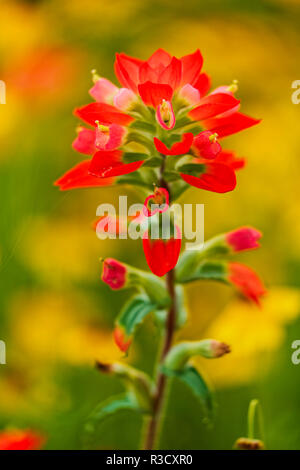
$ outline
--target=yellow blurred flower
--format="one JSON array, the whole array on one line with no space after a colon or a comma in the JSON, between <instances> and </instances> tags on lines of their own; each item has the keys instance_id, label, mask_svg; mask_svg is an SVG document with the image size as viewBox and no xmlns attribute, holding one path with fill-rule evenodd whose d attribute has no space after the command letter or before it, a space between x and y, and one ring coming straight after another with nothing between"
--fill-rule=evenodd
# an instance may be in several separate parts
<instances>
[{"instance_id":1,"label":"yellow blurred flower","mask_svg":"<svg viewBox=\"0 0 300 470\"><path fill-rule=\"evenodd\" d=\"M276 353L285 340L285 326L293 321L300 314L300 292L295 289L284 287L280 287L271 289L263 301L262 309L242 300L236 300L229 304L204 333L204 337L217 339L223 341L231 346L232 352L222 358L208 362L197 358L196 363L205 369L211 378L213 383L219 386L229 386L247 383L265 373L273 363Z\"/></svg>"}]
</instances>

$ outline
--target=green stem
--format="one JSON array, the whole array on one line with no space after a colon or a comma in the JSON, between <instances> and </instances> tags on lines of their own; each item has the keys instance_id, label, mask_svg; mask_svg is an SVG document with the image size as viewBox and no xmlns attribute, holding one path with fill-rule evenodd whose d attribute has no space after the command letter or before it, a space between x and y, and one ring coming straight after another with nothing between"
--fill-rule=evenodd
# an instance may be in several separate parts
<instances>
[{"instance_id":1,"label":"green stem","mask_svg":"<svg viewBox=\"0 0 300 470\"><path fill-rule=\"evenodd\" d=\"M144 449L151 450L154 448L161 423L162 409L164 400L166 393L167 378L161 371L160 367L171 347L176 324L176 303L175 280L175 269L173 269L166 274L166 285L170 296L171 302L166 320L165 335L161 354L159 362L156 383L156 390L154 398L153 411L146 430L146 435ZM160 185L168 190L170 194L168 185L163 176L165 162L164 158L160 171Z\"/></svg>"},{"instance_id":2,"label":"green stem","mask_svg":"<svg viewBox=\"0 0 300 470\"><path fill-rule=\"evenodd\" d=\"M262 441L264 441L264 440L263 417L261 407L259 401L256 399L252 399L249 405L248 412L248 438L250 439L254 439L255 437L255 418L257 415L257 417L259 436Z\"/></svg>"}]
</instances>

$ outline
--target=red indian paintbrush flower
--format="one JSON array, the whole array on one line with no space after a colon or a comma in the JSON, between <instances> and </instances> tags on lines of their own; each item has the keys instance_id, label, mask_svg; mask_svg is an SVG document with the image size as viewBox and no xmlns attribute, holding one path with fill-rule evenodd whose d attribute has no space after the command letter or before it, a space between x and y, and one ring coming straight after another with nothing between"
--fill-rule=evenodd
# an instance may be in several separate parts
<instances>
[{"instance_id":1,"label":"red indian paintbrush flower","mask_svg":"<svg viewBox=\"0 0 300 470\"><path fill-rule=\"evenodd\" d=\"M222 151L216 137L221 138L252 126L260 122L239 112L240 102L234 96L237 86L235 82L231 85L218 87L209 94L210 80L208 75L202 71L203 59L199 50L178 59L162 49L158 49L145 61L121 53L116 55L115 71L122 88L93 72L94 84L89 93L96 101L75 110L75 115L92 127L80 127L76 138L73 143L73 148L80 153L93 156L91 160L81 162L58 179L55 184L63 190L86 187L94 187L121 182L124 175L138 171L143 174L144 163L147 172L147 160L153 158L153 144L159 155L170 156L179 156L184 155L200 165L189 168L188 172L176 168L172 173L172 181L182 178L186 183L199 188L219 193L233 190L236 184L235 168L224 155L226 151ZM201 132L184 132L184 127L195 120L200 128ZM131 145L135 142L145 147L145 154L132 149ZM157 122L162 128L160 140L155 135ZM178 117L180 126L176 131L176 121ZM185 125L180 124L182 119L186 120Z\"/></svg>"},{"instance_id":2,"label":"red indian paintbrush flower","mask_svg":"<svg viewBox=\"0 0 300 470\"><path fill-rule=\"evenodd\" d=\"M41 448L45 442L45 438L40 434L34 431L30 430L8 430L0 432L0 450L37 450Z\"/></svg>"},{"instance_id":3,"label":"red indian paintbrush flower","mask_svg":"<svg viewBox=\"0 0 300 470\"><path fill-rule=\"evenodd\" d=\"M252 269L247 266L236 262L232 262L228 264L228 280L238 288L242 292L245 297L254 302L258 305L260 305L260 298L266 294L266 289L262 282L256 273Z\"/></svg>"}]
</instances>

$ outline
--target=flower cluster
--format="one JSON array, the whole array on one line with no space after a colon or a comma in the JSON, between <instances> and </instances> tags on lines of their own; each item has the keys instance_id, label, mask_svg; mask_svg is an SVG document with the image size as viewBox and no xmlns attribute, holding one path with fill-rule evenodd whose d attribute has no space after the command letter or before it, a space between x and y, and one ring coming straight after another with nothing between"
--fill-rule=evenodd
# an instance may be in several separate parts
<instances>
[{"instance_id":1,"label":"flower cluster","mask_svg":"<svg viewBox=\"0 0 300 470\"><path fill-rule=\"evenodd\" d=\"M184 285L197 280L214 280L234 286L246 299L259 305L266 290L261 280L251 268L233 260L231 255L258 247L261 233L252 227L242 227L207 240L201 250L181 252L182 236L172 209L172 203L190 186L218 193L232 191L236 185L236 171L244 166L245 160L237 157L233 151L222 149L219 140L255 125L260 121L240 112L240 101L235 97L237 82L210 91L210 78L202 69L203 59L199 50L178 59L160 48L146 61L121 54L116 54L115 71L121 88L93 72L94 86L89 90L94 102L76 109L74 114L86 124L79 127L73 145L74 150L89 156L64 174L55 184L62 190L122 184L136 186L145 200L142 212L131 216L130 220L141 226L144 255L151 272L138 269L112 258L103 259L102 279L113 291L129 287L138 291L123 306L115 321L114 340L122 352L128 352L136 331L147 315L151 313L162 335L163 346L156 380L144 373L125 364L96 364L100 371L118 376L124 383L127 392L121 397L114 397L99 406L91 420L99 420L120 409L137 410L151 416L145 446L151 449L155 444L156 430L167 377L177 377L188 385L204 406L207 416L211 414L213 402L210 391L198 370L193 367L189 359L196 355L211 358L218 358L230 352L229 346L217 340L184 341L172 347L174 331L184 325L187 315ZM97 232L110 230L110 219L102 216L95 225ZM122 233L125 228L121 216L114 219L114 233ZM163 219L167 214L169 222L169 232L164 234Z\"/></svg>"},{"instance_id":2,"label":"flower cluster","mask_svg":"<svg viewBox=\"0 0 300 470\"><path fill-rule=\"evenodd\" d=\"M203 189L220 193L233 190L236 184L235 172L244 165L244 160L236 158L234 152L222 149L218 140L254 125L260 121L239 112L240 102L234 95L237 90L236 82L228 86L222 86L210 92L210 77L202 71L203 58L199 50L179 59L159 48L146 62L123 54L116 54L115 73L122 87L118 87L108 80L99 76L93 71L94 86L90 90L90 94L96 101L75 110L75 115L90 127L80 126L72 147L77 151L92 157L79 163L55 182L61 190L108 185L130 181L132 184L159 185L160 174L155 170L164 165L163 179L170 184L172 196L179 181L183 182L181 192L190 185ZM132 173L139 173L129 180L124 176Z\"/></svg>"}]
</instances>

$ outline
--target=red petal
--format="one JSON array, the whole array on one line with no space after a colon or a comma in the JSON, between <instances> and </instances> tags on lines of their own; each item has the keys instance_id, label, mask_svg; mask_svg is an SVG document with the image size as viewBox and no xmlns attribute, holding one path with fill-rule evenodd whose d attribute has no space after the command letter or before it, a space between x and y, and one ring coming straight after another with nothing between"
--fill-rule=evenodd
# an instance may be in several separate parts
<instances>
[{"instance_id":1,"label":"red petal","mask_svg":"<svg viewBox=\"0 0 300 470\"><path fill-rule=\"evenodd\" d=\"M162 65L165 67L169 65L171 61L172 58L170 54L163 49L159 48L153 53L147 61L148 64L153 68L160 67L158 66Z\"/></svg>"},{"instance_id":2,"label":"red petal","mask_svg":"<svg viewBox=\"0 0 300 470\"><path fill-rule=\"evenodd\" d=\"M229 94L221 93L217 93L215 94L211 94L201 99L197 107L192 110L188 113L191 118L195 120L202 120L210 118L216 116L233 108L241 102Z\"/></svg>"},{"instance_id":3,"label":"red petal","mask_svg":"<svg viewBox=\"0 0 300 470\"><path fill-rule=\"evenodd\" d=\"M200 96L203 97L209 90L211 86L211 78L205 73L201 73L193 86L200 92Z\"/></svg>"},{"instance_id":4,"label":"red petal","mask_svg":"<svg viewBox=\"0 0 300 470\"><path fill-rule=\"evenodd\" d=\"M123 53L119 54L116 54L116 60L114 66L116 75L119 81L125 88L129 88L136 93L137 91L137 87L139 80L139 68L144 62L136 58L128 56Z\"/></svg>"},{"instance_id":5,"label":"red petal","mask_svg":"<svg viewBox=\"0 0 300 470\"><path fill-rule=\"evenodd\" d=\"M210 191L219 193L223 193L231 191L235 188L236 184L236 177L234 171L230 167L220 163L211 162L213 163L205 163L206 171L198 177L193 175L181 174L182 179L187 183L198 188Z\"/></svg>"},{"instance_id":6,"label":"red petal","mask_svg":"<svg viewBox=\"0 0 300 470\"><path fill-rule=\"evenodd\" d=\"M219 154L214 161L219 163L223 163L230 167L234 170L236 170L240 169L244 167L247 161L243 158L237 158L234 152L227 150L222 150Z\"/></svg>"},{"instance_id":7,"label":"red petal","mask_svg":"<svg viewBox=\"0 0 300 470\"><path fill-rule=\"evenodd\" d=\"M167 240L161 239L153 240L155 239L149 239L148 232L145 232L143 236L143 247L147 263L152 272L156 275L160 277L164 275L176 266L180 252L181 246L181 238L172 238Z\"/></svg>"},{"instance_id":8,"label":"red petal","mask_svg":"<svg viewBox=\"0 0 300 470\"><path fill-rule=\"evenodd\" d=\"M121 125L126 126L132 122L133 118L126 114L121 112L116 108L108 104L104 103L93 102L80 108L75 109L74 114L81 119L94 127L96 119L101 123L105 124L109 124L113 123Z\"/></svg>"},{"instance_id":9,"label":"red petal","mask_svg":"<svg viewBox=\"0 0 300 470\"><path fill-rule=\"evenodd\" d=\"M195 53L184 56L180 59L182 65L182 69L181 86L182 86L188 83L194 86L195 81L196 82L201 70L203 63L203 58L199 49L194 52Z\"/></svg>"},{"instance_id":10,"label":"red petal","mask_svg":"<svg viewBox=\"0 0 300 470\"><path fill-rule=\"evenodd\" d=\"M143 164L143 160L138 161L126 164L122 163L122 151L118 150L112 151L100 151L95 154L92 159L90 163L89 169L89 173L95 177L100 178L114 177L130 173L135 171Z\"/></svg>"},{"instance_id":11,"label":"red petal","mask_svg":"<svg viewBox=\"0 0 300 470\"><path fill-rule=\"evenodd\" d=\"M156 109L157 107L162 101L164 98L166 101L170 101L172 99L173 91L169 85L165 84L161 84L153 83L148 81L148 82L142 84L138 86L138 90L142 100L148 106L152 106Z\"/></svg>"},{"instance_id":12,"label":"red petal","mask_svg":"<svg viewBox=\"0 0 300 470\"><path fill-rule=\"evenodd\" d=\"M220 138L228 136L239 132L243 130L258 124L262 120L258 120L244 114L237 112L227 117L221 118L210 119L203 123L204 127L214 133L216 132Z\"/></svg>"},{"instance_id":13,"label":"red petal","mask_svg":"<svg viewBox=\"0 0 300 470\"><path fill-rule=\"evenodd\" d=\"M170 85L173 90L177 89L180 83L181 79L181 62L177 58L173 57L170 63L160 74L158 80L159 83L161 83Z\"/></svg>"},{"instance_id":14,"label":"red petal","mask_svg":"<svg viewBox=\"0 0 300 470\"><path fill-rule=\"evenodd\" d=\"M94 129L81 128L75 140L73 141L72 146L75 150L79 152L84 154L91 155L96 151L95 142L96 134Z\"/></svg>"},{"instance_id":15,"label":"red petal","mask_svg":"<svg viewBox=\"0 0 300 470\"><path fill-rule=\"evenodd\" d=\"M228 280L234 284L239 288L242 293L249 299L260 305L260 297L266 294L266 289L264 285L256 273L252 269L247 266L240 263L232 262L228 264L229 271Z\"/></svg>"},{"instance_id":16,"label":"red petal","mask_svg":"<svg viewBox=\"0 0 300 470\"><path fill-rule=\"evenodd\" d=\"M114 330L113 334L114 338L114 340L116 344L122 352L126 352L130 346L132 342L132 338L127 338L123 329L123 328L117 326Z\"/></svg>"},{"instance_id":17,"label":"red petal","mask_svg":"<svg viewBox=\"0 0 300 470\"><path fill-rule=\"evenodd\" d=\"M180 155L185 154L189 151L192 144L193 140L194 137L192 133L186 133L182 135L182 140L179 142L174 143L170 149L167 148L165 144L158 139L159 138L154 137L154 143L156 148L158 152L162 153L164 155Z\"/></svg>"},{"instance_id":18,"label":"red petal","mask_svg":"<svg viewBox=\"0 0 300 470\"><path fill-rule=\"evenodd\" d=\"M60 178L53 185L59 186L60 190L66 190L80 188L94 187L101 186L105 186L113 184L114 180L113 178L100 178L93 176L88 173L89 165L90 167L91 160L86 160L81 162L74 167L69 170Z\"/></svg>"}]
</instances>

